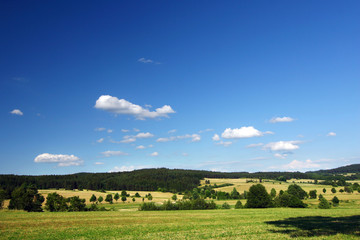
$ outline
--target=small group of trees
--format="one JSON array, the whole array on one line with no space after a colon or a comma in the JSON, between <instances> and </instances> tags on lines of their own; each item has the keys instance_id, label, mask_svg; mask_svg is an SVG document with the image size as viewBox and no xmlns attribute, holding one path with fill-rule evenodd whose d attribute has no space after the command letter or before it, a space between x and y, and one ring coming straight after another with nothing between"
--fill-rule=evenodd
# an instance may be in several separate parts
<instances>
[{"instance_id":1,"label":"small group of trees","mask_svg":"<svg viewBox=\"0 0 360 240\"><path fill-rule=\"evenodd\" d=\"M289 185L288 190L284 192L285 191L281 191L277 197L276 194L276 190L272 189L270 195L266 190L264 186L260 184L256 184L251 186L247 195L247 202L245 205L246 208L258 208L281 207L303 208L307 206L307 205L301 201L307 197L307 193L299 186L295 184Z\"/></svg>"},{"instance_id":2,"label":"small group of trees","mask_svg":"<svg viewBox=\"0 0 360 240\"><path fill-rule=\"evenodd\" d=\"M169 201L171 200L165 201L162 205L158 205L152 202L144 203L143 202L139 208L140 211L149 211L170 210L195 210L212 209L216 209L217 207L214 201L212 201L208 202L203 199L200 198L193 200L183 200L175 202Z\"/></svg>"},{"instance_id":3,"label":"small group of trees","mask_svg":"<svg viewBox=\"0 0 360 240\"><path fill-rule=\"evenodd\" d=\"M42 212L43 210L41 206L44 201L44 197L40 194L39 195L37 188L33 185L29 185L23 184L19 187L14 189L15 190L11 193L11 197L10 202L8 207L9 209L13 209L24 210L30 212Z\"/></svg>"}]
</instances>

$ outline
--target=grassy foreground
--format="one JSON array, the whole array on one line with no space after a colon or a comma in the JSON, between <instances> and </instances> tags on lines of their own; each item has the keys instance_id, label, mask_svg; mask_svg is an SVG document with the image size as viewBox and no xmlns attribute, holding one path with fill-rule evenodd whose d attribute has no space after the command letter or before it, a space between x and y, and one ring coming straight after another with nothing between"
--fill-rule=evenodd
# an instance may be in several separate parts
<instances>
[{"instance_id":1,"label":"grassy foreground","mask_svg":"<svg viewBox=\"0 0 360 240\"><path fill-rule=\"evenodd\" d=\"M249 209L178 211L145 212L137 211L87 212L76 212L54 213L49 212L37 213L31 213L19 211L1 211L0 218L0 239L7 239L291 239L295 238L300 239L347 239L360 239L360 209L284 209L273 208L271 209Z\"/></svg>"}]
</instances>

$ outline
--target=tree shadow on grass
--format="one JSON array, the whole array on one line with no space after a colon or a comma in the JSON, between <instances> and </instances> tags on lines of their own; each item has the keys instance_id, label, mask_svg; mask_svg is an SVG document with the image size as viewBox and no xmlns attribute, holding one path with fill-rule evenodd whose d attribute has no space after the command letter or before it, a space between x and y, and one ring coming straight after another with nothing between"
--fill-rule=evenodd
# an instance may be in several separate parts
<instances>
[{"instance_id":1,"label":"tree shadow on grass","mask_svg":"<svg viewBox=\"0 0 360 240\"><path fill-rule=\"evenodd\" d=\"M359 236L360 238L360 215L353 215L355 216L339 217L334 217L312 216L305 217L289 218L282 220L264 222L280 228L285 228L280 230L270 230L271 232L278 233L288 234L292 237L305 237L322 236L326 236L335 235L339 233L348 235Z\"/></svg>"}]
</instances>

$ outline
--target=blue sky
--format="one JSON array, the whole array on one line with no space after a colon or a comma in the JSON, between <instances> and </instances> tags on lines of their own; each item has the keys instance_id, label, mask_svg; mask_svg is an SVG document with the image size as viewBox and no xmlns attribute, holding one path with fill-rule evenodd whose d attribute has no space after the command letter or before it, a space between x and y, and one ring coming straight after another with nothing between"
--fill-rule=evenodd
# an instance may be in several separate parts
<instances>
[{"instance_id":1,"label":"blue sky","mask_svg":"<svg viewBox=\"0 0 360 240\"><path fill-rule=\"evenodd\" d=\"M304 171L336 167L360 162L360 110L360 2L353 1L127 1L1 1L0 6L0 119L1 142L0 147L1 174L62 174L66 173L124 171L142 168L159 167L227 171Z\"/></svg>"}]
</instances>

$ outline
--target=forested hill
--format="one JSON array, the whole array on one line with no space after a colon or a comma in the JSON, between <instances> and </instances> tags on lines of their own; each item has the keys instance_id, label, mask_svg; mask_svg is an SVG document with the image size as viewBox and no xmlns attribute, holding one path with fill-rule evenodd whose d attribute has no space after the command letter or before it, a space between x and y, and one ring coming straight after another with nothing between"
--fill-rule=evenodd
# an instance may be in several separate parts
<instances>
[{"instance_id":1,"label":"forested hill","mask_svg":"<svg viewBox=\"0 0 360 240\"><path fill-rule=\"evenodd\" d=\"M309 173L326 174L338 174L355 173L360 173L360 164L351 164L353 165L349 165L336 168L327 170L310 171L306 173Z\"/></svg>"},{"instance_id":2,"label":"forested hill","mask_svg":"<svg viewBox=\"0 0 360 240\"><path fill-rule=\"evenodd\" d=\"M233 172L229 173L205 171L158 168L159 169L147 169L137 170L130 172L106 173L81 173L66 175L47 175L35 176L13 175L0 175L0 188L4 189L8 192L24 183L36 185L39 189L62 188L71 189L114 190L161 191L181 192L192 189L198 186L201 179L208 178L237 178L286 179L290 179L294 178L301 179L311 179L326 180L358 178L360 174L347 177L340 175L330 174L330 170L303 173L299 172L258 172L254 173L242 172ZM359 169L359 164L343 167L351 172L355 169ZM338 167L332 171L340 171Z\"/></svg>"}]
</instances>

